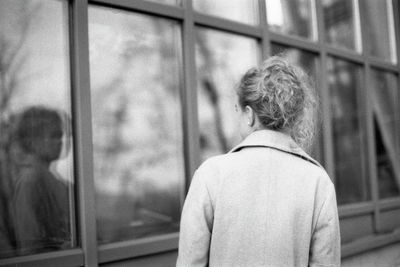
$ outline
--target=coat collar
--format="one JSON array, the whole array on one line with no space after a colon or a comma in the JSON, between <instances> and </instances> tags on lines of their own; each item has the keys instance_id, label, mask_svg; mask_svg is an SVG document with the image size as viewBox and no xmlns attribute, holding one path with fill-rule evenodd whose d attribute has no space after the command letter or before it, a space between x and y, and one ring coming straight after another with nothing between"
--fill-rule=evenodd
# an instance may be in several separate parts
<instances>
[{"instance_id":1,"label":"coat collar","mask_svg":"<svg viewBox=\"0 0 400 267\"><path fill-rule=\"evenodd\" d=\"M267 147L278 150L295 155L316 165L322 168L322 166L315 160L307 154L304 150L299 147L296 143L289 135L279 132L271 130L259 130L252 133L248 136L238 145L228 152L230 153L237 152L244 148L249 147Z\"/></svg>"}]
</instances>

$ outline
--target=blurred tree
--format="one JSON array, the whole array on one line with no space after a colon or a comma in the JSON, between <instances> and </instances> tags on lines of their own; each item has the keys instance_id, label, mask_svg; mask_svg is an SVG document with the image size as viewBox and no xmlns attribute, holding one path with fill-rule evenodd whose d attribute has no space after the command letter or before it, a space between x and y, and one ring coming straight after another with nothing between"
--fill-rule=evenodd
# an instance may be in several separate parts
<instances>
[{"instance_id":1,"label":"blurred tree","mask_svg":"<svg viewBox=\"0 0 400 267\"><path fill-rule=\"evenodd\" d=\"M0 115L2 119L10 112L9 107L10 101L15 94L24 78L24 74L23 69L29 55L29 49L26 45L26 41L29 35L30 25L35 18L41 7L40 3L31 1L25 2L13 1L12 6L17 9L14 14L19 14L11 19L5 13L3 17L7 19L7 22L2 23L3 27L0 30Z\"/></svg>"}]
</instances>

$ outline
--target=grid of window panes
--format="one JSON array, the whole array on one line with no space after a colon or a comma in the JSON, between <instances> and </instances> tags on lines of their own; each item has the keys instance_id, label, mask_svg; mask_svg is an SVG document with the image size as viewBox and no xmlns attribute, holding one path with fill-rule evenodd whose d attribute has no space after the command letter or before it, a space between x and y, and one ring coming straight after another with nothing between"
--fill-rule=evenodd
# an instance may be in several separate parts
<instances>
[{"instance_id":1,"label":"grid of window panes","mask_svg":"<svg viewBox=\"0 0 400 267\"><path fill-rule=\"evenodd\" d=\"M340 213L345 209L346 216L341 217L342 239L344 243L376 233L393 231L400 226L393 217L400 207L400 98L398 53L399 5L392 0L256 0L246 1L156 0L132 1L100 0L81 4L87 14L87 53L83 52L91 73L82 73L90 87L79 87L89 91L91 106L85 110L90 112L93 166L88 177L77 176L76 156L82 148L73 136L87 129L73 129L74 114L80 114L84 108L73 103L71 96L80 92L70 82L79 79L73 73L78 61L70 60L79 50L71 45L74 34L82 32L79 27L70 27L74 0L30 0L25 2L4 0L0 3L0 227L0 260L38 253L69 250L83 245L82 239L98 240L91 245L100 248L100 259L95 256L94 264L129 257L147 255L177 248L177 236L170 235L178 232L182 201L186 193L184 188L196 166L209 157L226 152L240 141L234 110L236 84L247 69L260 63L263 55L280 54L306 71L315 85L320 101L317 138L309 153L326 167L335 184ZM85 208L78 197L79 179L93 179L93 188L83 190L95 192L95 206ZM97 232L83 231L77 213L83 208L94 214ZM101 253L130 247L126 255L113 258ZM375 229L374 216L381 222L381 229ZM386 205L392 210L375 210ZM187 129L195 123L196 130ZM360 204L365 211L357 211Z\"/></svg>"}]
</instances>

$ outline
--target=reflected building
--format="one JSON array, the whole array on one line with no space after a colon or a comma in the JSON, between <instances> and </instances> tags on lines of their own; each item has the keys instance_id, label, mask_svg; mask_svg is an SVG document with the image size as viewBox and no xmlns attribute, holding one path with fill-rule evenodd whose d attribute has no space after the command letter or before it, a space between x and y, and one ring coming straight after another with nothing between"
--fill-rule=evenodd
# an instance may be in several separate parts
<instances>
[{"instance_id":1,"label":"reflected building","mask_svg":"<svg viewBox=\"0 0 400 267\"><path fill-rule=\"evenodd\" d=\"M24 264L73 266L174 265L177 254L180 214L192 175L199 165L209 157L227 152L240 141L235 110L236 85L244 72L270 55L283 55L308 73L319 96L317 137L308 152L326 168L336 188L341 228L343 266L373 266L371 261L380 266L400 265L400 52L400 3L394 0L167 0L118 1L38 0L17 1L1 0L0 9L0 265ZM23 124L37 148L29 150L16 140L15 120L34 107L57 112L60 121L48 124L33 115ZM33 205L35 200L21 197L21 176L32 185L28 193L41 197L40 205ZM58 125L60 130L52 136L50 128ZM29 239L31 229L36 229L37 236ZM25 223L27 232L21 233L20 226ZM45 165L42 159L51 154ZM36 221L37 227L29 224Z\"/></svg>"}]
</instances>

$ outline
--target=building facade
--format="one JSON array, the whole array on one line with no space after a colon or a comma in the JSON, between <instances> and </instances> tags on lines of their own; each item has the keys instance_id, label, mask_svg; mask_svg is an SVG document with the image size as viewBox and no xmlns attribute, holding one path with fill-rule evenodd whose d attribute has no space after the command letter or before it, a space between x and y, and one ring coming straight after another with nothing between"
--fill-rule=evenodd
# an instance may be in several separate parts
<instances>
[{"instance_id":1,"label":"building facade","mask_svg":"<svg viewBox=\"0 0 400 267\"><path fill-rule=\"evenodd\" d=\"M234 109L235 86L243 73L269 56L279 54L305 69L312 79L320 99L318 135L310 152L326 169L336 186L342 241L342 261L344 266L400 266L400 9L398 0L139 0L31 0L23 1L1 0L0 5L0 230L0 265L21 266L174 266L177 255L180 213L194 171L208 157L226 152L239 141Z\"/></svg>"}]
</instances>

